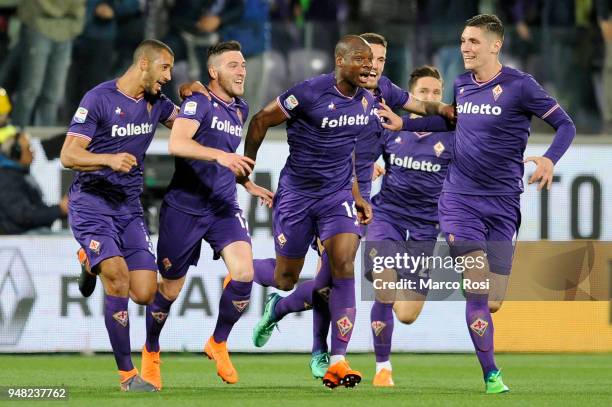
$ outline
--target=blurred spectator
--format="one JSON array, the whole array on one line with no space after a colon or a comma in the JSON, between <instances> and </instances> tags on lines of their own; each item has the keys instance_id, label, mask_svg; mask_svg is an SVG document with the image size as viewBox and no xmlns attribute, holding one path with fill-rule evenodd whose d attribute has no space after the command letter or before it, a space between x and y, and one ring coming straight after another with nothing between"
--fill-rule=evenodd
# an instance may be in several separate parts
<instances>
[{"instance_id":1,"label":"blurred spectator","mask_svg":"<svg viewBox=\"0 0 612 407\"><path fill-rule=\"evenodd\" d=\"M20 0L0 0L0 86L3 86L10 95L16 87L19 74L18 61L20 53L19 48L15 46L15 22L19 23L16 17L17 7Z\"/></svg>"},{"instance_id":2,"label":"blurred spectator","mask_svg":"<svg viewBox=\"0 0 612 407\"><path fill-rule=\"evenodd\" d=\"M306 49L315 49L320 50L330 55L333 55L335 45L344 29L343 26L348 16L348 10L346 0L329 1L325 0L293 0L293 6L294 12L298 26L303 28L303 44Z\"/></svg>"},{"instance_id":3,"label":"blurred spectator","mask_svg":"<svg viewBox=\"0 0 612 407\"><path fill-rule=\"evenodd\" d=\"M142 4L144 0L115 0L111 2L116 16L117 28L117 34L115 37L115 62L112 77L120 76L132 64L133 50L145 39L145 16L143 10Z\"/></svg>"},{"instance_id":4,"label":"blurred spectator","mask_svg":"<svg viewBox=\"0 0 612 407\"><path fill-rule=\"evenodd\" d=\"M602 105L603 125L603 131L608 134L612 134L612 1L608 0L596 0L595 4L597 15L599 25L605 46L604 50L605 54L602 71L602 75L603 101Z\"/></svg>"},{"instance_id":5,"label":"blurred spectator","mask_svg":"<svg viewBox=\"0 0 612 407\"><path fill-rule=\"evenodd\" d=\"M0 88L0 192L0 235L19 234L45 227L50 227L56 220L67 217L68 205L67 197L63 198L59 205L47 205L43 202L41 189L34 179L29 174L29 167L33 160L33 156L28 135L10 124L9 117L11 105L5 90Z\"/></svg>"},{"instance_id":6,"label":"blurred spectator","mask_svg":"<svg viewBox=\"0 0 612 407\"><path fill-rule=\"evenodd\" d=\"M35 125L55 126L59 105L63 99L72 50L72 41L83 29L85 10L85 0L22 0L18 9L18 15L22 22L20 45L23 51L20 58L21 73L15 101L14 121L21 126L32 124L32 116L35 112Z\"/></svg>"},{"instance_id":7,"label":"blurred spectator","mask_svg":"<svg viewBox=\"0 0 612 407\"><path fill-rule=\"evenodd\" d=\"M255 113L268 101L263 101L268 78L265 72L266 52L270 47L270 37L269 4L268 0L244 0L244 11L239 21L224 26L222 33L222 40L235 40L241 43L242 53L246 60L247 66L247 73L244 97L249 104L251 112Z\"/></svg>"},{"instance_id":8,"label":"blurred spectator","mask_svg":"<svg viewBox=\"0 0 612 407\"><path fill-rule=\"evenodd\" d=\"M8 53L10 43L9 28L9 22L12 16L16 14L17 6L19 4L19 0L4 0L0 2L0 61L4 61Z\"/></svg>"},{"instance_id":9,"label":"blurred spectator","mask_svg":"<svg viewBox=\"0 0 612 407\"><path fill-rule=\"evenodd\" d=\"M270 7L270 19L272 23L271 30L271 48L279 52L286 57L289 51L297 47L299 43L299 31L295 19L293 4L293 0L272 0Z\"/></svg>"},{"instance_id":10,"label":"blurred spectator","mask_svg":"<svg viewBox=\"0 0 612 407\"><path fill-rule=\"evenodd\" d=\"M172 81L164 89L165 94L178 101L177 87L173 84L181 83L191 80L197 80L208 81L206 65L208 47L220 41L219 30L225 26L236 22L241 18L244 9L242 0L182 0L176 2L168 14L169 30L163 41L171 47L175 55L175 68Z\"/></svg>"},{"instance_id":11,"label":"blurred spectator","mask_svg":"<svg viewBox=\"0 0 612 407\"><path fill-rule=\"evenodd\" d=\"M139 0L87 0L85 26L81 35L74 40L73 54L69 77L69 85L67 89L67 106L64 110L71 116L74 112L84 94L98 84L111 78L114 73L114 61L117 60L117 65L125 65L118 60L125 57L119 55L119 49L129 42L130 52L134 50L133 41L128 41L129 36L119 34L120 20L141 14ZM142 33L136 40L140 42L142 37ZM138 27L142 29L142 23Z\"/></svg>"}]
</instances>

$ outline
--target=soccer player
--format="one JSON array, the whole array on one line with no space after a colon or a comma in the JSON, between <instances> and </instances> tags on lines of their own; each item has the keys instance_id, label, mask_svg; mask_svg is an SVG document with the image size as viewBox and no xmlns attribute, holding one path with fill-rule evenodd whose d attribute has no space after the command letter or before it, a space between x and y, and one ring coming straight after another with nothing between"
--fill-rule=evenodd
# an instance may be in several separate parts
<instances>
[{"instance_id":1,"label":"soccer player","mask_svg":"<svg viewBox=\"0 0 612 407\"><path fill-rule=\"evenodd\" d=\"M536 168L528 183L538 183L538 190L552 186L554 166L569 147L575 135L575 128L571 119L553 98L528 74L501 64L498 57L505 37L503 25L497 16L484 14L472 17L467 21L461 36L461 50L467 72L458 77L453 85L457 114L453 160L449 167L438 206L440 225L453 252L463 259L484 259L485 268L471 267L464 272L464 279L477 283L490 279L490 289L466 289L466 323L482 369L487 393L501 393L509 391L494 360L493 322L490 314L501 307L512 262L513 252L512 242L520 225L520 195L523 191L524 162L535 162ZM535 115L545 121L557 131L551 145L543 156L522 159L530 132L531 117ZM392 112L385 110L381 115L390 121L382 126L397 130L400 122Z\"/></svg>"},{"instance_id":2,"label":"soccer player","mask_svg":"<svg viewBox=\"0 0 612 407\"><path fill-rule=\"evenodd\" d=\"M84 96L72 120L61 154L61 161L64 166L78 171L69 192L69 223L76 239L85 251L93 272L101 277L105 292L104 301L105 323L119 372L121 391L155 391L155 387L142 379L132 364L129 330L128 298L144 306L152 301L157 287L157 269L152 244L145 226L140 198L143 187L143 159L159 122L171 127L179 109L160 92L163 84L170 80L174 57L171 48L158 40L145 40L136 48L131 66L120 78L100 84Z\"/></svg>"},{"instance_id":3,"label":"soccer player","mask_svg":"<svg viewBox=\"0 0 612 407\"><path fill-rule=\"evenodd\" d=\"M211 245L215 259L223 258L232 279L223 288L216 326L204 349L205 354L216 363L217 373L225 383L235 384L240 378L231 362L227 348L227 340L231 330L249 303L253 274L252 250L248 227L237 202L236 175L245 181L243 185L247 191L271 206L273 194L248 180L254 160L234 153L241 141L243 123L248 115L248 105L239 97L243 94L246 75L246 65L239 42L227 40L208 49L209 97L197 92L184 100L170 136L169 147L170 153L176 156L174 174L163 201L160 213L160 230L157 250L159 267L162 278L153 303L147 306L146 315L147 338L142 353L143 363L142 376L161 390L159 337L171 307L181 291L189 267L198 263L203 239Z\"/></svg>"},{"instance_id":4,"label":"soccer player","mask_svg":"<svg viewBox=\"0 0 612 407\"><path fill-rule=\"evenodd\" d=\"M453 132L428 132L424 133L407 131L397 132L385 131L383 154L385 165L385 174L380 192L372 198L374 219L368 228L366 240L372 242L372 248L379 247L380 251L395 250L393 242L410 242L396 247L420 255L431 256L439 233L437 203L450 160L454 141ZM373 381L374 386L389 387L394 385L390 360L391 345L394 323L393 310L401 322L411 324L416 320L422 309L427 293L417 285L416 290L403 290L397 293L392 292L390 298L383 298L389 295L385 290L377 291L378 296L371 309L371 324L376 360L376 374ZM423 66L415 69L411 74L409 88L412 95L423 101L441 101L443 81L437 69L430 66ZM373 277L383 281L396 280L395 270L385 270L386 275L374 273ZM418 274L398 275L418 283Z\"/></svg>"},{"instance_id":5,"label":"soccer player","mask_svg":"<svg viewBox=\"0 0 612 407\"><path fill-rule=\"evenodd\" d=\"M266 343L278 321L290 313L313 308L313 343L310 367L314 378L322 378L329 366L329 357L327 339L330 321L327 301L331 279L328 255L320 244L314 244L320 254L318 271L315 279L301 283L293 293L284 298L276 294L270 294L264 314L255 331L254 340L256 346L262 346ZM422 114L441 113L448 115L453 113L444 110L449 106L436 102L419 100L394 84L386 77L382 75L386 59L387 41L382 35L374 33L364 33L359 36L367 41L373 53L373 64L365 88L369 90L376 99L377 104L384 102L393 108L398 108ZM383 130L378 124L377 120L372 120L369 124L371 130L362 132L356 143L355 154L355 173L362 196L369 201L374 163L381 154L384 141ZM256 259L255 281L264 286L275 286L273 261L268 261L269 268L261 267L265 261ZM375 119L378 108L374 107L370 112L371 119ZM420 125L424 129L432 125L426 122ZM413 127L418 128L416 119L410 123Z\"/></svg>"},{"instance_id":6,"label":"soccer player","mask_svg":"<svg viewBox=\"0 0 612 407\"><path fill-rule=\"evenodd\" d=\"M351 368L345 359L346 349L351 337L355 318L354 261L360 237L359 221L367 223L371 220L371 207L360 195L356 183L352 183L353 163L352 159L356 136L367 128L374 99L365 89L372 66L372 52L367 42L358 36L348 34L335 45L335 72L315 77L294 85L254 116L249 126L245 144L245 155L254 160L268 128L287 122L287 132L290 152L281 174L273 208L273 230L275 239L276 261L266 262L274 267L274 277L277 288L287 290L292 289L299 277L307 252L316 232L329 256L332 281L329 300L333 329L330 365L323 379L325 385L332 388L341 385L352 387L361 381L361 373Z\"/></svg>"}]
</instances>

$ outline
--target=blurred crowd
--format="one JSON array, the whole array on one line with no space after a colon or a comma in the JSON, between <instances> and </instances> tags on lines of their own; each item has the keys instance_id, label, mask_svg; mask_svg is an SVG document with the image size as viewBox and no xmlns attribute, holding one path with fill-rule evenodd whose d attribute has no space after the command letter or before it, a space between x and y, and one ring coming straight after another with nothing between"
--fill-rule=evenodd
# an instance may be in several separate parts
<instances>
[{"instance_id":1,"label":"blurred crowd","mask_svg":"<svg viewBox=\"0 0 612 407\"><path fill-rule=\"evenodd\" d=\"M177 101L177 85L192 78L206 81L205 57L207 47L221 40L235 39L241 42L248 69L245 96L254 112L294 82L333 69L333 47L338 38L345 33L378 32L389 41L385 74L398 84L406 88L411 68L425 63L434 64L441 70L447 83L444 96L445 102L452 102L452 80L464 70L459 48L459 36L465 20L479 13L497 13L506 25L506 37L502 57L504 63L531 73L556 97L574 119L581 133L612 133L612 18L610 14L611 0L226 0L0 0L0 86L7 90L13 103L12 122L17 127L67 125L83 94L97 84L116 76L130 64L134 47L145 38L157 38L167 43L176 52L173 80L163 91Z\"/></svg>"}]
</instances>

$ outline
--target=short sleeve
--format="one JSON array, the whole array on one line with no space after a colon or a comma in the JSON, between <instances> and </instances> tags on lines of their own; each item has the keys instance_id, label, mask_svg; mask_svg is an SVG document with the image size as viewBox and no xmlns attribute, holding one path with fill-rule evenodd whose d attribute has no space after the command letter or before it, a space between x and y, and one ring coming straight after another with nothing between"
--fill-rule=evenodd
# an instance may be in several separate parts
<instances>
[{"instance_id":1,"label":"short sleeve","mask_svg":"<svg viewBox=\"0 0 612 407\"><path fill-rule=\"evenodd\" d=\"M556 100L548 94L534 78L530 75L526 75L521 82L521 103L524 110L537 116L542 119L546 119L549 115L560 107Z\"/></svg>"},{"instance_id":2,"label":"short sleeve","mask_svg":"<svg viewBox=\"0 0 612 407\"><path fill-rule=\"evenodd\" d=\"M295 85L277 97L276 102L280 108L289 119L291 119L306 111L312 102L312 89L309 85L309 81L304 81Z\"/></svg>"},{"instance_id":3,"label":"short sleeve","mask_svg":"<svg viewBox=\"0 0 612 407\"><path fill-rule=\"evenodd\" d=\"M90 91L85 94L72 118L67 134L71 136L78 137L90 140L94 137L101 115L102 108L100 95L92 91Z\"/></svg>"},{"instance_id":4,"label":"short sleeve","mask_svg":"<svg viewBox=\"0 0 612 407\"><path fill-rule=\"evenodd\" d=\"M161 112L159 122L164 123L173 121L177 117L179 109L173 102L164 95L161 95L160 99L161 107Z\"/></svg>"},{"instance_id":5,"label":"short sleeve","mask_svg":"<svg viewBox=\"0 0 612 407\"><path fill-rule=\"evenodd\" d=\"M194 120L200 123L203 121L206 115L211 109L211 103L206 96L199 94L194 94L194 95L187 97L183 102L178 113L177 118L182 118Z\"/></svg>"},{"instance_id":6,"label":"short sleeve","mask_svg":"<svg viewBox=\"0 0 612 407\"><path fill-rule=\"evenodd\" d=\"M381 92L386 104L393 109L401 109L408 103L410 99L410 95L408 91L402 89L398 86L385 77L381 77ZM386 81L382 82L383 78Z\"/></svg>"}]
</instances>

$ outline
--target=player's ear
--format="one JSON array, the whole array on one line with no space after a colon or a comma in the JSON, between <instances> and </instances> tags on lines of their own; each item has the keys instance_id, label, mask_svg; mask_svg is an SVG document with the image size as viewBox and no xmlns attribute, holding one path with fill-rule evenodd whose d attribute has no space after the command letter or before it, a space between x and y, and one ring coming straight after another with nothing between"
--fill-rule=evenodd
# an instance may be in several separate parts
<instances>
[{"instance_id":1,"label":"player's ear","mask_svg":"<svg viewBox=\"0 0 612 407\"><path fill-rule=\"evenodd\" d=\"M144 56L139 59L139 63L138 64L141 71L147 71L148 69L149 63L149 59L146 57Z\"/></svg>"},{"instance_id":2,"label":"player's ear","mask_svg":"<svg viewBox=\"0 0 612 407\"><path fill-rule=\"evenodd\" d=\"M210 65L208 68L208 70L209 76L211 80L215 80L218 78L218 74L217 71L213 65Z\"/></svg>"},{"instance_id":3,"label":"player's ear","mask_svg":"<svg viewBox=\"0 0 612 407\"><path fill-rule=\"evenodd\" d=\"M344 64L344 58L341 56L336 56L335 62L336 64L336 66L343 66Z\"/></svg>"}]
</instances>

